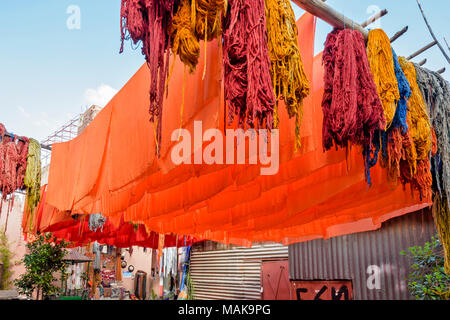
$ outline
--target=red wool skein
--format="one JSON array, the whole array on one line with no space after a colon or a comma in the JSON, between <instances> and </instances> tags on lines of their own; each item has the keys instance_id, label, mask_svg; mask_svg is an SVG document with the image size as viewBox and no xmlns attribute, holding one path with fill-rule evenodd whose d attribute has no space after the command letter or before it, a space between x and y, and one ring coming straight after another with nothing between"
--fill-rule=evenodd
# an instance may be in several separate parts
<instances>
[{"instance_id":1,"label":"red wool skein","mask_svg":"<svg viewBox=\"0 0 450 320\"><path fill-rule=\"evenodd\" d=\"M168 76L168 69L170 51L169 50L170 39L168 37L168 29L171 24L173 14L180 0L122 0L121 5L121 32L122 42L120 52L123 52L123 45L125 40L131 38L135 45L142 40L142 52L145 57L150 70L150 104L149 108L150 118L150 122L157 122L156 135L157 146L156 153L158 156L161 143L161 130L163 99L166 80Z\"/></svg>"},{"instance_id":2,"label":"red wool skein","mask_svg":"<svg viewBox=\"0 0 450 320\"><path fill-rule=\"evenodd\" d=\"M19 189L23 189L24 187L24 180L27 164L27 157L28 153L29 139L25 137L20 137L19 141L18 141L16 146L17 154L17 181L16 188Z\"/></svg>"},{"instance_id":3,"label":"red wool skein","mask_svg":"<svg viewBox=\"0 0 450 320\"><path fill-rule=\"evenodd\" d=\"M264 0L234 0L229 2L229 10L223 23L223 53L225 98L228 103L228 122L232 123L236 115L240 127L244 127L246 122L251 128L260 127L273 128L273 111L275 103L275 98L270 71L271 65L267 41L267 37Z\"/></svg>"},{"instance_id":4,"label":"red wool skein","mask_svg":"<svg viewBox=\"0 0 450 320\"><path fill-rule=\"evenodd\" d=\"M324 94L322 103L323 115L323 148L328 151L332 146L347 147L349 143L372 147L372 141L376 131L385 129L385 120L382 105L370 69L363 36L359 31L347 29L343 30L336 29L329 34L326 41L323 57L323 63L325 68L324 85Z\"/></svg>"}]
</instances>

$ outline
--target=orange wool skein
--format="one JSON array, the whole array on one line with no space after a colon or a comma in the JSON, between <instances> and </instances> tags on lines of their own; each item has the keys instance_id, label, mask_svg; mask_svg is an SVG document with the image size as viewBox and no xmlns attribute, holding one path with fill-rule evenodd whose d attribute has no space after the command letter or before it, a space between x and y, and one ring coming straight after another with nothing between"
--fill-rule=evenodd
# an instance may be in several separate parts
<instances>
[{"instance_id":1,"label":"orange wool skein","mask_svg":"<svg viewBox=\"0 0 450 320\"><path fill-rule=\"evenodd\" d=\"M386 121L386 130L390 127L393 121L400 96L397 79L394 68L393 55L389 38L382 29L370 30L367 45L368 58L370 66L383 108Z\"/></svg>"}]
</instances>

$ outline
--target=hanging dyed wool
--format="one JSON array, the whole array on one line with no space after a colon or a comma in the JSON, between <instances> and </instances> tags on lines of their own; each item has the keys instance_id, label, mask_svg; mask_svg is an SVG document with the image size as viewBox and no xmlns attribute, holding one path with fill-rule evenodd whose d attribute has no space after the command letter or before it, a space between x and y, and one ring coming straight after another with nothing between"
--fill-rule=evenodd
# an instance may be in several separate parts
<instances>
[{"instance_id":1,"label":"hanging dyed wool","mask_svg":"<svg viewBox=\"0 0 450 320\"><path fill-rule=\"evenodd\" d=\"M228 120L231 125L237 115L239 127L245 127L245 123L252 128L259 127L273 128L273 110L275 99L270 72L270 65L269 52L267 44L267 37L264 0L232 0L230 5L229 11L224 20L223 35L223 53L225 98L228 103Z\"/></svg>"},{"instance_id":2,"label":"hanging dyed wool","mask_svg":"<svg viewBox=\"0 0 450 320\"><path fill-rule=\"evenodd\" d=\"M362 145L367 181L371 186L370 169L376 164L379 150L379 143L372 143L380 139L378 130L384 130L386 123L380 99L370 69L363 36L360 32L348 29L340 30L336 29L328 35L323 55L323 63L325 68L324 81L324 94L322 103L323 115L323 146L325 150L332 149L333 143L337 147L347 147L351 144Z\"/></svg>"},{"instance_id":3,"label":"hanging dyed wool","mask_svg":"<svg viewBox=\"0 0 450 320\"><path fill-rule=\"evenodd\" d=\"M364 44L364 39L359 31L346 30L335 30L328 35L323 55L323 63L325 67L325 73L324 77L325 87L322 105L324 115L323 128L323 146L325 150L331 149L335 143L336 147L347 147L349 143L363 145L370 145L376 130L383 130L385 126L385 121L382 106L370 70Z\"/></svg>"},{"instance_id":4,"label":"hanging dyed wool","mask_svg":"<svg viewBox=\"0 0 450 320\"><path fill-rule=\"evenodd\" d=\"M400 99L398 100L396 112L391 126L398 128L402 127L403 132L404 134L408 130L407 119L407 103L411 95L411 89L408 81L402 69L398 60L398 57L393 49L392 50L393 58L395 75L397 79L398 89L399 89Z\"/></svg>"},{"instance_id":5,"label":"hanging dyed wool","mask_svg":"<svg viewBox=\"0 0 450 320\"><path fill-rule=\"evenodd\" d=\"M289 0L265 0L265 6L267 23L268 43L272 69L272 80L276 99L285 101L288 113L290 118L296 117L295 142L295 148L297 149L301 147L300 130L303 114L303 99L308 96L310 90L309 83L303 65L298 44L298 32L294 13ZM275 106L274 115L274 126L278 128L278 101Z\"/></svg>"},{"instance_id":6,"label":"hanging dyed wool","mask_svg":"<svg viewBox=\"0 0 450 320\"><path fill-rule=\"evenodd\" d=\"M4 153L4 136L6 133L6 129L3 124L0 123L0 192L1 190L1 186L3 185L4 175L5 160ZM1 216L1 212L2 200L0 200L0 214Z\"/></svg>"},{"instance_id":7,"label":"hanging dyed wool","mask_svg":"<svg viewBox=\"0 0 450 320\"><path fill-rule=\"evenodd\" d=\"M407 166L401 169L401 178L403 183L410 182L412 188L418 190L421 199L431 200L431 188L432 184L431 169L429 158L432 146L432 140L431 125L430 121L423 98L417 83L416 72L413 63L407 61L404 57L400 57L399 62L410 85L412 94L408 102L408 115L407 113L408 126L413 143L409 148L414 148L417 155L417 163L415 167L411 167L411 163L404 161L401 162L401 166Z\"/></svg>"},{"instance_id":8,"label":"hanging dyed wool","mask_svg":"<svg viewBox=\"0 0 450 320\"><path fill-rule=\"evenodd\" d=\"M450 213L448 199L444 198L446 197L441 198L440 194L436 194L433 205L432 210L435 223L436 227L438 231L440 241L442 244L444 249L445 267L445 272L450 275L450 220Z\"/></svg>"},{"instance_id":9,"label":"hanging dyed wool","mask_svg":"<svg viewBox=\"0 0 450 320\"><path fill-rule=\"evenodd\" d=\"M408 82L398 61L398 57L392 48L395 76L396 76L400 98L397 103L397 106L393 120L391 125L387 131L382 133L382 156L380 159L380 163L385 169L387 167L388 177L396 183L400 173L400 163L401 159L407 160L408 155L403 148L403 139L406 139L406 142L410 141L410 136L408 135L407 116L407 102L412 93ZM415 158L412 162L415 163ZM412 159L409 159L410 163Z\"/></svg>"},{"instance_id":10,"label":"hanging dyed wool","mask_svg":"<svg viewBox=\"0 0 450 320\"><path fill-rule=\"evenodd\" d=\"M123 44L126 39L131 38L135 45L142 40L142 52L145 56L150 70L150 105L149 109L151 122L156 123L155 135L156 143L156 154L160 157L162 111L164 94L166 81L168 74L169 52L168 48L170 41L167 30L171 24L173 13L177 8L179 0L122 0L121 5L121 33L122 43L120 52L123 52Z\"/></svg>"},{"instance_id":11,"label":"hanging dyed wool","mask_svg":"<svg viewBox=\"0 0 450 320\"><path fill-rule=\"evenodd\" d=\"M415 64L418 84L426 103L433 127L432 133L436 133L432 137L437 140L433 142L433 150L437 147L431 160L433 181L433 189L435 193L433 208L433 215L436 227L438 231L440 240L444 248L445 266L446 273L450 275L450 213L449 209L450 199L450 120L450 85L438 73L430 71Z\"/></svg>"},{"instance_id":12,"label":"hanging dyed wool","mask_svg":"<svg viewBox=\"0 0 450 320\"><path fill-rule=\"evenodd\" d=\"M20 137L19 140L16 145L18 157L17 162L17 179L16 188L19 189L23 189L24 187L24 181L25 173L27 165L27 160L29 143L29 139L25 137Z\"/></svg>"},{"instance_id":13,"label":"hanging dyed wool","mask_svg":"<svg viewBox=\"0 0 450 320\"><path fill-rule=\"evenodd\" d=\"M187 66L189 67L189 72L193 73L198 63L198 60L200 56L200 45L192 27L191 18L191 6L189 0L181 0L181 3L175 15L173 16L172 23L169 29L169 34L172 39L171 48L175 55L179 56L181 61Z\"/></svg>"},{"instance_id":14,"label":"hanging dyed wool","mask_svg":"<svg viewBox=\"0 0 450 320\"><path fill-rule=\"evenodd\" d=\"M33 213L34 209L39 203L41 195L41 147L39 143L35 140L30 138L28 150L27 163L26 171L25 172L24 183L27 189L27 196L26 207L29 212Z\"/></svg>"},{"instance_id":15,"label":"hanging dyed wool","mask_svg":"<svg viewBox=\"0 0 450 320\"><path fill-rule=\"evenodd\" d=\"M409 128L411 131L411 135L415 144L419 160L427 159L431 150L431 126L429 117L427 113L426 106L416 80L416 72L413 63L407 61L404 57L400 57L399 60L401 66L410 85L412 93L408 103L408 118Z\"/></svg>"},{"instance_id":16,"label":"hanging dyed wool","mask_svg":"<svg viewBox=\"0 0 450 320\"><path fill-rule=\"evenodd\" d=\"M192 24L191 24L197 38L209 41L219 36L221 32L221 18L222 14L226 9L226 0L191 0L191 18Z\"/></svg>"},{"instance_id":17,"label":"hanging dyed wool","mask_svg":"<svg viewBox=\"0 0 450 320\"><path fill-rule=\"evenodd\" d=\"M370 30L367 45L368 58L373 76L384 111L386 122L386 130L390 127L393 121L397 107L397 103L400 98L399 88L396 75L394 68L394 60L389 38L382 29Z\"/></svg>"},{"instance_id":18,"label":"hanging dyed wool","mask_svg":"<svg viewBox=\"0 0 450 320\"><path fill-rule=\"evenodd\" d=\"M14 193L17 188L17 164L19 156L18 157L15 139L5 135L2 139L0 150L0 154L2 154L3 169L2 173L0 177L0 191L2 194L2 199L5 200L10 194Z\"/></svg>"},{"instance_id":19,"label":"hanging dyed wool","mask_svg":"<svg viewBox=\"0 0 450 320\"><path fill-rule=\"evenodd\" d=\"M417 76L417 81L427 106L436 137L438 147L436 155L432 157L433 181L434 190L440 194L441 198L446 198L448 202L450 199L450 112L450 85L438 73L430 71L415 65Z\"/></svg>"},{"instance_id":20,"label":"hanging dyed wool","mask_svg":"<svg viewBox=\"0 0 450 320\"><path fill-rule=\"evenodd\" d=\"M102 233L103 231L103 226L105 223L107 218L100 213L96 214L90 214L89 217L89 230L96 233L99 228Z\"/></svg>"}]
</instances>

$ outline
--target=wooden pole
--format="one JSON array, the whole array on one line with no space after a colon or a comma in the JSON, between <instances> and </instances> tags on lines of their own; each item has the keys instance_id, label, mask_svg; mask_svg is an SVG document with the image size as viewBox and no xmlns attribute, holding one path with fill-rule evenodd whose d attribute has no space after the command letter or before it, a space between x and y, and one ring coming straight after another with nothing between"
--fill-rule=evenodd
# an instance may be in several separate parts
<instances>
[{"instance_id":1,"label":"wooden pole","mask_svg":"<svg viewBox=\"0 0 450 320\"><path fill-rule=\"evenodd\" d=\"M408 26L405 26L402 30L398 31L390 40L391 44L392 43L407 32L409 28Z\"/></svg>"},{"instance_id":2,"label":"wooden pole","mask_svg":"<svg viewBox=\"0 0 450 320\"><path fill-rule=\"evenodd\" d=\"M444 68L440 69L437 71L435 71L439 74L441 74L445 72L446 70L445 66Z\"/></svg>"},{"instance_id":3,"label":"wooden pole","mask_svg":"<svg viewBox=\"0 0 450 320\"><path fill-rule=\"evenodd\" d=\"M410 60L424 52L436 45L437 43L438 42L434 41L432 42L421 49L414 53L408 57L407 56L407 60Z\"/></svg>"},{"instance_id":4,"label":"wooden pole","mask_svg":"<svg viewBox=\"0 0 450 320\"><path fill-rule=\"evenodd\" d=\"M383 17L388 13L387 9L383 9L367 20L365 22L361 23L361 27L365 28L366 27L376 21Z\"/></svg>"},{"instance_id":5,"label":"wooden pole","mask_svg":"<svg viewBox=\"0 0 450 320\"><path fill-rule=\"evenodd\" d=\"M311 14L321 19L331 25L338 28L351 28L360 31L363 35L367 41L368 35L368 31L359 24L348 18L343 15L324 3L324 1L320 0L293 0L297 5Z\"/></svg>"},{"instance_id":6,"label":"wooden pole","mask_svg":"<svg viewBox=\"0 0 450 320\"><path fill-rule=\"evenodd\" d=\"M419 0L416 0L419 7L419 9L421 13L429 31L431 35L441 51L444 56L449 64L450 64L450 59L449 57L437 39L425 15L420 2Z\"/></svg>"},{"instance_id":7,"label":"wooden pole","mask_svg":"<svg viewBox=\"0 0 450 320\"><path fill-rule=\"evenodd\" d=\"M427 61L427 59L425 59L423 60L417 64L420 66L423 66Z\"/></svg>"}]
</instances>

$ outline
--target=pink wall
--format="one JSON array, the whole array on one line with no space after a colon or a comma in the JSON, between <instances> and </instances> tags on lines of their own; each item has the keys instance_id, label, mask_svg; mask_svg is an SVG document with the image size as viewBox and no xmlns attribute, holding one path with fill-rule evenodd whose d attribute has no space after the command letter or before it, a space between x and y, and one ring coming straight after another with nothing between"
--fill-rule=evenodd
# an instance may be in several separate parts
<instances>
[{"instance_id":1,"label":"pink wall","mask_svg":"<svg viewBox=\"0 0 450 320\"><path fill-rule=\"evenodd\" d=\"M12 263L15 264L13 268L13 274L12 279L16 279L26 271L23 265L20 261L24 256L26 252L26 244L24 240L21 227L25 198L25 196L21 194L16 194L14 200L14 204L8 216L8 201L3 201L2 205L2 209L0 217L0 230L4 231L6 225L7 229L6 234L10 244L10 249L14 254Z\"/></svg>"},{"instance_id":2,"label":"pink wall","mask_svg":"<svg viewBox=\"0 0 450 320\"><path fill-rule=\"evenodd\" d=\"M133 278L127 278L123 277L122 282L125 288L134 294L134 276L138 270L143 271L147 273L146 299L152 298L151 297L152 288L156 294L159 294L159 278L153 279L151 278L152 260L152 252L154 261L155 251L157 250L148 249L144 253L144 248L135 246L133 248L133 252L131 256L127 250L121 249L125 256L125 260L127 263L127 267L121 271L128 271L128 266L133 265L134 267ZM155 264L153 261L153 265Z\"/></svg>"}]
</instances>

